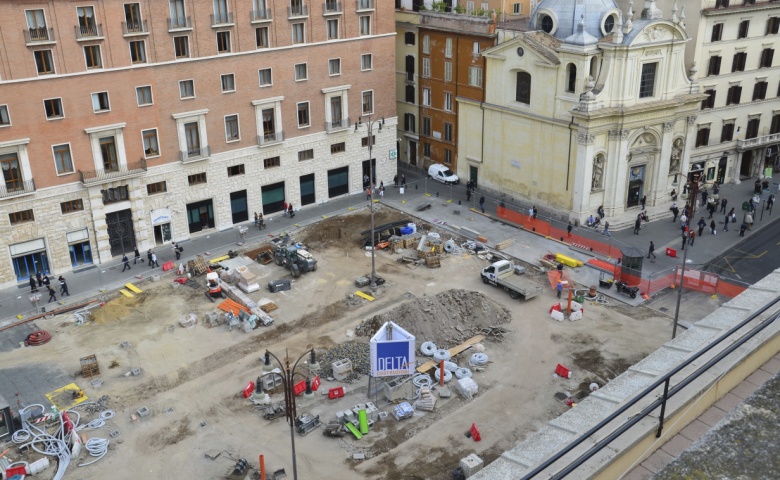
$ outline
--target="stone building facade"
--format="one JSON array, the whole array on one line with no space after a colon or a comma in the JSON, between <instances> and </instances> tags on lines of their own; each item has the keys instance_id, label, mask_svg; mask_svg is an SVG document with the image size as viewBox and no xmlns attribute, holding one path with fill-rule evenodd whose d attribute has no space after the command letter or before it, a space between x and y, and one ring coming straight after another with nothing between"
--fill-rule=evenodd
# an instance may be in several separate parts
<instances>
[{"instance_id":1,"label":"stone building facade","mask_svg":"<svg viewBox=\"0 0 780 480\"><path fill-rule=\"evenodd\" d=\"M109 261L137 245L141 251L233 226L251 220L254 212L277 215L284 200L299 208L340 196L361 193L369 165L367 121L385 119L381 130L374 124L372 150L378 180L390 181L395 173L395 102L391 95L395 29L391 4L374 0L308 2L304 0L126 1L100 0L85 8L66 0L34 3L1 2L0 27L4 32L0 68L0 160L4 182L0 187L0 273L2 286L22 282L37 270L57 274Z\"/></svg>"}]
</instances>

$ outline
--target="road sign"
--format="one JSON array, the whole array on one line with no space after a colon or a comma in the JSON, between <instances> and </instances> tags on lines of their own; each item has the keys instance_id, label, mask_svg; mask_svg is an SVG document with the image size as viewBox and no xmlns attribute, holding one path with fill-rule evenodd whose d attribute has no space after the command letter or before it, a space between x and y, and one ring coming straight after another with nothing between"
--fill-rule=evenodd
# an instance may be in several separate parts
<instances>
[{"instance_id":1,"label":"road sign","mask_svg":"<svg viewBox=\"0 0 780 480\"><path fill-rule=\"evenodd\" d=\"M396 159L397 159L397 149L391 149L389 152L389 159L393 160Z\"/></svg>"}]
</instances>

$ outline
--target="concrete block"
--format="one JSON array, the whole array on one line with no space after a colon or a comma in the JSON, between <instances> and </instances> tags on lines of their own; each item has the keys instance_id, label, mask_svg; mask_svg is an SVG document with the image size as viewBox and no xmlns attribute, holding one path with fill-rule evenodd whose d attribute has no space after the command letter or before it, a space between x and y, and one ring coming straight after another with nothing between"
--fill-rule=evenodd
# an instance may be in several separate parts
<instances>
[{"instance_id":1,"label":"concrete block","mask_svg":"<svg viewBox=\"0 0 780 480\"><path fill-rule=\"evenodd\" d=\"M139 417L143 417L147 416L151 413L149 409L145 406L140 408L137 411Z\"/></svg>"},{"instance_id":2,"label":"concrete block","mask_svg":"<svg viewBox=\"0 0 780 480\"><path fill-rule=\"evenodd\" d=\"M468 456L461 459L459 465L463 472L466 479L472 476L483 468L484 464L482 459L477 455L472 453Z\"/></svg>"},{"instance_id":3,"label":"concrete block","mask_svg":"<svg viewBox=\"0 0 780 480\"><path fill-rule=\"evenodd\" d=\"M160 276L159 274L155 274L150 277L152 282L156 282L160 281Z\"/></svg>"},{"instance_id":4,"label":"concrete block","mask_svg":"<svg viewBox=\"0 0 780 480\"><path fill-rule=\"evenodd\" d=\"M564 315L561 311L553 310L550 314L551 318L560 322L564 321Z\"/></svg>"},{"instance_id":5,"label":"concrete block","mask_svg":"<svg viewBox=\"0 0 780 480\"><path fill-rule=\"evenodd\" d=\"M413 397L415 388L412 382L403 382L394 380L384 384L384 394L388 401L393 402L400 400L405 400Z\"/></svg>"},{"instance_id":6,"label":"concrete block","mask_svg":"<svg viewBox=\"0 0 780 480\"><path fill-rule=\"evenodd\" d=\"M570 315L569 320L572 321L578 321L582 319L583 317L582 312L578 310L577 311L573 311Z\"/></svg>"},{"instance_id":7,"label":"concrete block","mask_svg":"<svg viewBox=\"0 0 780 480\"><path fill-rule=\"evenodd\" d=\"M334 377L339 381L345 381L352 372L352 362L348 359L342 359L332 363L332 368Z\"/></svg>"}]
</instances>

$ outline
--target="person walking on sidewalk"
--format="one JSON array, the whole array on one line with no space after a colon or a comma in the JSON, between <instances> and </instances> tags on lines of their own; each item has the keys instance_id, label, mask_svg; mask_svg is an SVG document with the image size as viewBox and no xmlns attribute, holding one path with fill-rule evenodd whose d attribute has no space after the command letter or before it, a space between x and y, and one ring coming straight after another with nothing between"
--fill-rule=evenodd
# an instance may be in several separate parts
<instances>
[{"instance_id":1,"label":"person walking on sidewalk","mask_svg":"<svg viewBox=\"0 0 780 480\"><path fill-rule=\"evenodd\" d=\"M726 198L724 198L721 200L720 207L720 213L726 213L726 210L728 202Z\"/></svg>"},{"instance_id":2,"label":"person walking on sidewalk","mask_svg":"<svg viewBox=\"0 0 780 480\"><path fill-rule=\"evenodd\" d=\"M173 247L175 258L177 261L180 259L181 255L181 253L178 246L175 242L172 243Z\"/></svg>"},{"instance_id":3,"label":"person walking on sidewalk","mask_svg":"<svg viewBox=\"0 0 780 480\"><path fill-rule=\"evenodd\" d=\"M682 237L682 241L681 250L685 250L685 247L688 242L689 236L687 228L685 229L683 229Z\"/></svg>"},{"instance_id":4,"label":"person walking on sidewalk","mask_svg":"<svg viewBox=\"0 0 780 480\"><path fill-rule=\"evenodd\" d=\"M724 228L724 232L728 232L729 231L728 228L730 222L730 218L728 215L725 217Z\"/></svg>"},{"instance_id":5,"label":"person walking on sidewalk","mask_svg":"<svg viewBox=\"0 0 780 480\"><path fill-rule=\"evenodd\" d=\"M647 258L650 259L652 255L653 260L654 259L656 259L656 255L654 253L655 248L654 243L653 241L650 241L650 243Z\"/></svg>"},{"instance_id":6,"label":"person walking on sidewalk","mask_svg":"<svg viewBox=\"0 0 780 480\"><path fill-rule=\"evenodd\" d=\"M470 202L471 194L471 189L469 188L468 187L466 192L467 202Z\"/></svg>"},{"instance_id":7,"label":"person walking on sidewalk","mask_svg":"<svg viewBox=\"0 0 780 480\"><path fill-rule=\"evenodd\" d=\"M691 230L689 237L689 245L692 246L694 245L695 240L696 236L696 232L692 231Z\"/></svg>"},{"instance_id":8,"label":"person walking on sidewalk","mask_svg":"<svg viewBox=\"0 0 780 480\"><path fill-rule=\"evenodd\" d=\"M706 205L707 203L708 191L705 189L701 191L702 205Z\"/></svg>"},{"instance_id":9,"label":"person walking on sidewalk","mask_svg":"<svg viewBox=\"0 0 780 480\"><path fill-rule=\"evenodd\" d=\"M698 235L701 236L702 235L704 230L706 227L706 222L703 216L702 216L697 224L699 229L698 231Z\"/></svg>"},{"instance_id":10,"label":"person walking on sidewalk","mask_svg":"<svg viewBox=\"0 0 780 480\"><path fill-rule=\"evenodd\" d=\"M480 198L479 203L480 208L482 213L484 214L485 212L484 208L485 198L483 194Z\"/></svg>"},{"instance_id":11,"label":"person walking on sidewalk","mask_svg":"<svg viewBox=\"0 0 780 480\"><path fill-rule=\"evenodd\" d=\"M716 223L714 219L710 222L711 235L716 235Z\"/></svg>"},{"instance_id":12,"label":"person walking on sidewalk","mask_svg":"<svg viewBox=\"0 0 780 480\"><path fill-rule=\"evenodd\" d=\"M155 253L152 250L151 257L151 267L159 267L159 264Z\"/></svg>"},{"instance_id":13,"label":"person walking on sidewalk","mask_svg":"<svg viewBox=\"0 0 780 480\"><path fill-rule=\"evenodd\" d=\"M557 298L560 299L561 297L562 292L563 288L563 285L561 281L558 281L556 287L557 294Z\"/></svg>"},{"instance_id":14,"label":"person walking on sidewalk","mask_svg":"<svg viewBox=\"0 0 780 480\"><path fill-rule=\"evenodd\" d=\"M744 237L745 235L745 231L746 231L748 227L746 223L744 222L743 222L740 227L740 237Z\"/></svg>"},{"instance_id":15,"label":"person walking on sidewalk","mask_svg":"<svg viewBox=\"0 0 780 480\"><path fill-rule=\"evenodd\" d=\"M572 237L572 233L573 225L569 220L567 227L567 237L570 238Z\"/></svg>"},{"instance_id":16,"label":"person walking on sidewalk","mask_svg":"<svg viewBox=\"0 0 780 480\"><path fill-rule=\"evenodd\" d=\"M149 249L147 252L147 260L150 267L152 267L152 249Z\"/></svg>"},{"instance_id":17,"label":"person walking on sidewalk","mask_svg":"<svg viewBox=\"0 0 780 480\"><path fill-rule=\"evenodd\" d=\"M534 205L532 208L533 214L533 218L536 219L538 215L538 210L536 206Z\"/></svg>"},{"instance_id":18,"label":"person walking on sidewalk","mask_svg":"<svg viewBox=\"0 0 780 480\"><path fill-rule=\"evenodd\" d=\"M36 276L37 281L38 285L39 288L43 286L43 275L41 271L37 271Z\"/></svg>"},{"instance_id":19,"label":"person walking on sidewalk","mask_svg":"<svg viewBox=\"0 0 780 480\"><path fill-rule=\"evenodd\" d=\"M601 234L604 235L608 235L606 236L611 237L611 233L609 231L609 222L607 221L605 221L604 226L604 228Z\"/></svg>"},{"instance_id":20,"label":"person walking on sidewalk","mask_svg":"<svg viewBox=\"0 0 780 480\"><path fill-rule=\"evenodd\" d=\"M62 296L69 295L68 287L65 279L63 276L59 276L60 288L60 295Z\"/></svg>"},{"instance_id":21,"label":"person walking on sidewalk","mask_svg":"<svg viewBox=\"0 0 780 480\"><path fill-rule=\"evenodd\" d=\"M645 195L641 198L640 202L641 206L641 210L645 210L647 198L646 199L646 195Z\"/></svg>"},{"instance_id":22,"label":"person walking on sidewalk","mask_svg":"<svg viewBox=\"0 0 780 480\"><path fill-rule=\"evenodd\" d=\"M31 292L32 293L38 292L38 289L35 277L31 275L29 281Z\"/></svg>"},{"instance_id":23,"label":"person walking on sidewalk","mask_svg":"<svg viewBox=\"0 0 780 480\"><path fill-rule=\"evenodd\" d=\"M641 215L642 214L638 215L636 221L635 220L634 232L632 232L636 235L639 235L639 231L641 227Z\"/></svg>"},{"instance_id":24,"label":"person walking on sidewalk","mask_svg":"<svg viewBox=\"0 0 780 480\"><path fill-rule=\"evenodd\" d=\"M600 218L603 219L606 217L604 209L602 204L597 209L597 213Z\"/></svg>"},{"instance_id":25,"label":"person walking on sidewalk","mask_svg":"<svg viewBox=\"0 0 780 480\"><path fill-rule=\"evenodd\" d=\"M122 272L124 272L126 270L131 269L127 255L123 253L122 261L123 265L123 269Z\"/></svg>"},{"instance_id":26,"label":"person walking on sidewalk","mask_svg":"<svg viewBox=\"0 0 780 480\"><path fill-rule=\"evenodd\" d=\"M137 247L138 246L134 246L134 259L133 264L136 264L137 262L141 257L140 253Z\"/></svg>"},{"instance_id":27,"label":"person walking on sidewalk","mask_svg":"<svg viewBox=\"0 0 780 480\"><path fill-rule=\"evenodd\" d=\"M404 188L406 188L406 183L405 176L403 173L401 176L401 186Z\"/></svg>"},{"instance_id":28,"label":"person walking on sidewalk","mask_svg":"<svg viewBox=\"0 0 780 480\"><path fill-rule=\"evenodd\" d=\"M672 223L675 223L680 212L678 207L677 207L675 203L674 202L670 208L673 214L673 218Z\"/></svg>"},{"instance_id":29,"label":"person walking on sidewalk","mask_svg":"<svg viewBox=\"0 0 780 480\"><path fill-rule=\"evenodd\" d=\"M56 291L49 285L47 288L49 295L48 303L50 303L53 301L57 301L56 295Z\"/></svg>"}]
</instances>

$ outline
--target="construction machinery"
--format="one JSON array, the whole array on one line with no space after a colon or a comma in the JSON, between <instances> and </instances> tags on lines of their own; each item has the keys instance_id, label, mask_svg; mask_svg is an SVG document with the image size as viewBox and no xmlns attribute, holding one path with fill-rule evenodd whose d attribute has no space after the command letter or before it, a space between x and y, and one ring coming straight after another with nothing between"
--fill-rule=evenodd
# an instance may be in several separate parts
<instances>
[{"instance_id":1,"label":"construction machinery","mask_svg":"<svg viewBox=\"0 0 780 480\"><path fill-rule=\"evenodd\" d=\"M219 280L219 275L215 272L208 272L206 277L208 290L205 294L209 300L213 303L215 298L224 299L226 298L226 294L222 290Z\"/></svg>"},{"instance_id":2,"label":"construction machinery","mask_svg":"<svg viewBox=\"0 0 780 480\"><path fill-rule=\"evenodd\" d=\"M273 420L282 417L286 415L286 407L284 402L278 402L270 405L266 406L262 409L263 413L263 418L267 420Z\"/></svg>"},{"instance_id":3,"label":"construction machinery","mask_svg":"<svg viewBox=\"0 0 780 480\"><path fill-rule=\"evenodd\" d=\"M296 431L302 436L306 435L316 428L320 426L319 416L315 416L308 414L304 414L299 416L295 419Z\"/></svg>"},{"instance_id":4,"label":"construction machinery","mask_svg":"<svg viewBox=\"0 0 780 480\"><path fill-rule=\"evenodd\" d=\"M306 273L312 271L316 271L317 267L317 260L307 251L294 245L277 245L274 249L274 259L277 265L283 266L289 270L295 279L302 273Z\"/></svg>"},{"instance_id":5,"label":"construction machinery","mask_svg":"<svg viewBox=\"0 0 780 480\"><path fill-rule=\"evenodd\" d=\"M485 284L490 284L501 287L509 294L512 299L516 299L522 296L526 301L538 295L542 292L542 288L534 282L526 278L522 275L517 275L517 270L512 262L505 260L500 260L483 269L480 276Z\"/></svg>"},{"instance_id":6,"label":"construction machinery","mask_svg":"<svg viewBox=\"0 0 780 480\"><path fill-rule=\"evenodd\" d=\"M345 436L347 432L343 425L338 422L331 422L323 427L323 436L334 437L338 438Z\"/></svg>"}]
</instances>

